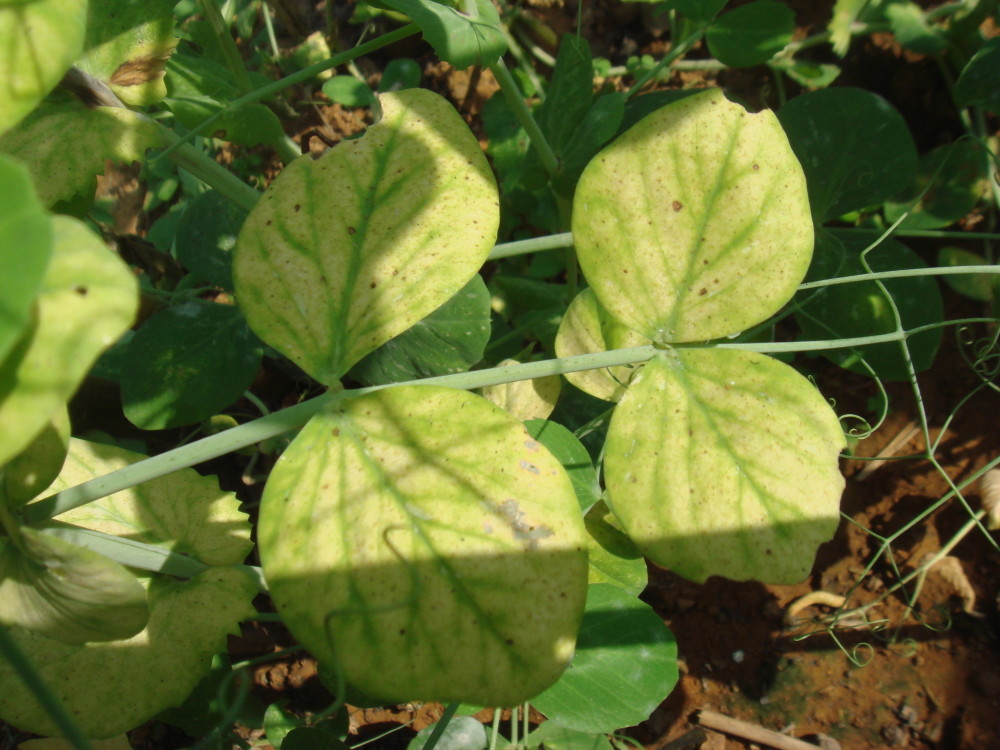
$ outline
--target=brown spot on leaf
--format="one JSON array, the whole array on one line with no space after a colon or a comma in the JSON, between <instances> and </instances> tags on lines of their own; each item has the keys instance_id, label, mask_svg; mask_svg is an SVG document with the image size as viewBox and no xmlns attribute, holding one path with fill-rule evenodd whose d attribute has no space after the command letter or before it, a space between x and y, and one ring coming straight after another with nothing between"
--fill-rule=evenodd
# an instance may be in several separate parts
<instances>
[{"instance_id":1,"label":"brown spot on leaf","mask_svg":"<svg viewBox=\"0 0 1000 750\"><path fill-rule=\"evenodd\" d=\"M118 67L111 76L109 81L112 85L121 86L131 86L140 85L163 77L166 63L169 53L162 56L146 56L127 61Z\"/></svg>"},{"instance_id":2,"label":"brown spot on leaf","mask_svg":"<svg viewBox=\"0 0 1000 750\"><path fill-rule=\"evenodd\" d=\"M89 292L88 288L84 285L78 285L73 289L78 295L82 296L86 296Z\"/></svg>"},{"instance_id":3,"label":"brown spot on leaf","mask_svg":"<svg viewBox=\"0 0 1000 750\"><path fill-rule=\"evenodd\" d=\"M675 199L672 203L672 207L675 212L679 212L683 207L683 205L680 201L676 200Z\"/></svg>"},{"instance_id":4,"label":"brown spot on leaf","mask_svg":"<svg viewBox=\"0 0 1000 750\"><path fill-rule=\"evenodd\" d=\"M698 292L699 296L703 296L703 295L707 294L707 288L703 288Z\"/></svg>"},{"instance_id":5,"label":"brown spot on leaf","mask_svg":"<svg viewBox=\"0 0 1000 750\"><path fill-rule=\"evenodd\" d=\"M356 234L356 228L352 226L348 226L347 229L348 234L352 235Z\"/></svg>"},{"instance_id":6,"label":"brown spot on leaf","mask_svg":"<svg viewBox=\"0 0 1000 750\"><path fill-rule=\"evenodd\" d=\"M293 207L296 212L300 211L301 208L301 204L295 204L294 207Z\"/></svg>"}]
</instances>

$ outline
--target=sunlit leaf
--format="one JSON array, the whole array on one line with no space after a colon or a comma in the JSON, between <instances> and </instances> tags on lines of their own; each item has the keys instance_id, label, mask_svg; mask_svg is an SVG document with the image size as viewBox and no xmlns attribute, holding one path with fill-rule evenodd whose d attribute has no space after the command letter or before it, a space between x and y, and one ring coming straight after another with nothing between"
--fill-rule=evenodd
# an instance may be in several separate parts
<instances>
[{"instance_id":1,"label":"sunlit leaf","mask_svg":"<svg viewBox=\"0 0 1000 750\"><path fill-rule=\"evenodd\" d=\"M106 107L89 108L78 102L43 105L0 139L0 150L16 157L28 167L43 203L50 206L61 200L70 200L79 193L94 192L95 176L104 172L106 160L127 163L144 159L146 149L163 146L163 140L155 122L140 113L125 109Z\"/></svg>"},{"instance_id":2,"label":"sunlit leaf","mask_svg":"<svg viewBox=\"0 0 1000 750\"><path fill-rule=\"evenodd\" d=\"M31 2L0 5L0 133L4 132L31 111L57 84L83 50L88 4L86 0L35 0Z\"/></svg>"},{"instance_id":3,"label":"sunlit leaf","mask_svg":"<svg viewBox=\"0 0 1000 750\"><path fill-rule=\"evenodd\" d=\"M262 500L259 530L261 559L273 601L292 632L322 663L341 671L348 682L367 694L391 700L461 700L483 705L510 705L527 700L555 681L569 660L584 601L586 576L585 534L573 487L558 461L526 432L522 424L485 400L467 392L428 386L404 386L346 400L341 411L321 413L310 421L280 459L270 477Z\"/></svg>"},{"instance_id":4,"label":"sunlit leaf","mask_svg":"<svg viewBox=\"0 0 1000 750\"><path fill-rule=\"evenodd\" d=\"M37 314L31 326L0 367L0 465L21 452L56 413L63 408L98 355L131 325L137 306L137 285L131 272L84 224L67 217L53 217L54 253L48 265L37 302Z\"/></svg>"},{"instance_id":5,"label":"sunlit leaf","mask_svg":"<svg viewBox=\"0 0 1000 750\"><path fill-rule=\"evenodd\" d=\"M812 250L813 236L803 174L774 115L767 110L754 115L726 99L720 89L711 89L661 108L638 123L601 152L583 172L573 206L572 229L580 264L598 300L618 321L658 343L705 340L739 332L775 313L790 297L806 272Z\"/></svg>"},{"instance_id":6,"label":"sunlit leaf","mask_svg":"<svg viewBox=\"0 0 1000 750\"><path fill-rule=\"evenodd\" d=\"M174 34L173 0L103 0L90 3L86 26L86 52L78 67L107 84L125 103L136 106L144 106L162 99L166 91L163 79L165 64L178 41Z\"/></svg>"},{"instance_id":7,"label":"sunlit leaf","mask_svg":"<svg viewBox=\"0 0 1000 750\"><path fill-rule=\"evenodd\" d=\"M561 389L561 381L559 376L548 376L539 378L511 382L482 388L479 393L485 398L521 421L537 419L544 420L552 413ZM498 368L520 364L517 360L509 359L498 362Z\"/></svg>"},{"instance_id":8,"label":"sunlit leaf","mask_svg":"<svg viewBox=\"0 0 1000 750\"><path fill-rule=\"evenodd\" d=\"M212 655L226 649L226 635L238 633L237 623L254 613L249 601L257 590L246 574L231 568L214 568L187 582L156 577L149 585L149 620L144 630L127 640L73 646L15 627L8 633L31 660L43 681L69 711L85 736L96 739L107 738L135 728L169 706L179 704L209 670ZM0 718L24 731L45 735L59 735L60 729L6 661L0 662Z\"/></svg>"},{"instance_id":9,"label":"sunlit leaf","mask_svg":"<svg viewBox=\"0 0 1000 750\"><path fill-rule=\"evenodd\" d=\"M667 351L650 361L637 376L614 412L608 435L604 468L610 506L627 533L650 560L698 583L713 575L772 583L795 583L807 576L819 545L832 537L839 522L839 500L845 483L838 469L838 455L846 443L835 414L811 383L790 367L759 353L722 349L684 349Z\"/></svg>"},{"instance_id":10,"label":"sunlit leaf","mask_svg":"<svg viewBox=\"0 0 1000 750\"><path fill-rule=\"evenodd\" d=\"M76 508L60 515L59 520L98 531L167 547L175 552L188 555L208 565L228 565L241 563L251 549L250 530L246 514L240 511L234 493L220 491L217 477L203 476L192 469L183 469ZM54 492L73 486L132 464L145 456L113 446L74 440L62 471L50 490Z\"/></svg>"},{"instance_id":11,"label":"sunlit leaf","mask_svg":"<svg viewBox=\"0 0 1000 750\"><path fill-rule=\"evenodd\" d=\"M342 142L315 161L308 156L297 159L272 183L243 226L235 251L233 271L239 302L255 332L321 382L332 384L360 358L430 314L462 288L482 266L495 240L499 217L495 182L479 144L455 110L441 97L421 88L380 95L383 117L360 138Z\"/></svg>"},{"instance_id":12,"label":"sunlit leaf","mask_svg":"<svg viewBox=\"0 0 1000 750\"><path fill-rule=\"evenodd\" d=\"M555 352L558 357L564 357L648 345L650 340L620 323L601 306L589 287L582 290L571 302L562 319L555 341ZM636 369L628 366L612 367L568 373L564 376L569 382L590 395L609 401L619 401Z\"/></svg>"},{"instance_id":13,"label":"sunlit leaf","mask_svg":"<svg viewBox=\"0 0 1000 750\"><path fill-rule=\"evenodd\" d=\"M0 155L0 203L4 208L0 218L0 267L4 268L0 276L0 362L5 357L28 326L35 296L41 286L47 264L52 252L52 233L50 221L36 195L27 168Z\"/></svg>"}]
</instances>

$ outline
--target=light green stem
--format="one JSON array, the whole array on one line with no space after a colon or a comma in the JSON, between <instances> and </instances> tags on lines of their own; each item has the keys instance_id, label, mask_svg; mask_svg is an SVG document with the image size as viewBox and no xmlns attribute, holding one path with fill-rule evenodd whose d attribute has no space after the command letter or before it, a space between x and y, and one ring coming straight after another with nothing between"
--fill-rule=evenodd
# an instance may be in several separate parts
<instances>
[{"instance_id":1,"label":"light green stem","mask_svg":"<svg viewBox=\"0 0 1000 750\"><path fill-rule=\"evenodd\" d=\"M549 144L542 133L519 91L516 83L502 59L499 59L488 67L500 85L502 91L515 116L528 135L532 145L538 153L543 166L550 177L554 177L558 169L558 160Z\"/></svg>"},{"instance_id":2,"label":"light green stem","mask_svg":"<svg viewBox=\"0 0 1000 750\"><path fill-rule=\"evenodd\" d=\"M342 399L356 397L387 388L417 385L435 385L467 390L573 372L642 363L650 359L660 350L652 345L541 361L455 374L326 394L156 456L151 457L49 496L24 508L25 522L35 525L99 498L297 429L316 413ZM766 353L821 351L838 348L850 348L885 342L899 342L923 328L910 331L901 330L879 335L833 340L736 344L732 343L678 345L678 348L706 348L733 349Z\"/></svg>"},{"instance_id":3,"label":"light green stem","mask_svg":"<svg viewBox=\"0 0 1000 750\"><path fill-rule=\"evenodd\" d=\"M161 134L173 150L170 155L174 162L231 200L246 211L250 211L259 199L261 193L245 183L205 153L187 143L182 143L182 139L165 127L161 126Z\"/></svg>"},{"instance_id":4,"label":"light green stem","mask_svg":"<svg viewBox=\"0 0 1000 750\"><path fill-rule=\"evenodd\" d=\"M680 44L676 45L652 68L636 81L626 94L626 98L630 99L639 92L646 83L653 78L663 69L669 66L676 60L683 55L704 35L704 28L700 28L686 37Z\"/></svg>"},{"instance_id":5,"label":"light green stem","mask_svg":"<svg viewBox=\"0 0 1000 750\"><path fill-rule=\"evenodd\" d=\"M798 288L799 291L820 287L831 286L842 284L897 278L908 278L922 276L970 275L983 274L1000 274L1000 266L994 265L970 265L942 268L929 268L909 269L881 272L876 272L839 277L801 284Z\"/></svg>"}]
</instances>

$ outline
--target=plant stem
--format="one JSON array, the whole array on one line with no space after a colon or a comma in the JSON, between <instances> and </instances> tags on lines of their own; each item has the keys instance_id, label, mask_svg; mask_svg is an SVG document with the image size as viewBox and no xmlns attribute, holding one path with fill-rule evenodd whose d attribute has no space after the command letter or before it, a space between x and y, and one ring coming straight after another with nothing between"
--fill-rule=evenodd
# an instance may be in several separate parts
<instances>
[{"instance_id":1,"label":"plant stem","mask_svg":"<svg viewBox=\"0 0 1000 750\"><path fill-rule=\"evenodd\" d=\"M169 145L170 157L178 166L183 168L231 200L246 211L250 211L259 199L261 193L245 183L205 153L191 145L183 142L181 138L164 126L160 125L161 135Z\"/></svg>"},{"instance_id":2,"label":"plant stem","mask_svg":"<svg viewBox=\"0 0 1000 750\"><path fill-rule=\"evenodd\" d=\"M563 233L499 244L495 246L489 255L490 261L517 255L569 247L573 245L572 233L567 232Z\"/></svg>"},{"instance_id":3,"label":"plant stem","mask_svg":"<svg viewBox=\"0 0 1000 750\"><path fill-rule=\"evenodd\" d=\"M528 135L533 146L538 153L543 166L550 177L554 176L558 170L558 161L551 147L545 138L521 95L517 85L502 59L498 60L488 66L499 84L508 103L511 107L516 117Z\"/></svg>"},{"instance_id":4,"label":"plant stem","mask_svg":"<svg viewBox=\"0 0 1000 750\"><path fill-rule=\"evenodd\" d=\"M866 281L872 281L895 278L907 278L921 276L936 276L976 274L1000 274L1000 266L994 265L970 265L942 268L929 268L907 269L892 271L867 273L803 283L798 287L798 291L814 288Z\"/></svg>"},{"instance_id":5,"label":"plant stem","mask_svg":"<svg viewBox=\"0 0 1000 750\"><path fill-rule=\"evenodd\" d=\"M409 24L342 53L337 54L326 60L307 67L295 73L253 91L227 104L224 108L201 123L192 131L170 146L166 151L159 155L157 159L170 155L183 143L201 132L205 131L226 113L248 103L262 100L291 86L309 79L326 70L333 68L370 53L417 33L420 28L415 24Z\"/></svg>"},{"instance_id":6,"label":"plant stem","mask_svg":"<svg viewBox=\"0 0 1000 750\"><path fill-rule=\"evenodd\" d=\"M434 377L392 384L328 393L269 415L136 463L72 487L25 506L23 513L26 524L37 524L99 498L240 449L301 427L310 418L324 408L330 408L341 399L358 397L387 388L417 385L435 385L467 390L573 372L642 363L650 359L661 350L649 345ZM752 343L679 344L676 348L704 348L733 349L765 353L817 351L901 341L923 328L878 335L819 341Z\"/></svg>"},{"instance_id":7,"label":"plant stem","mask_svg":"<svg viewBox=\"0 0 1000 750\"><path fill-rule=\"evenodd\" d=\"M66 709L58 697L45 683L27 656L9 635L5 627L0 623L0 653L11 666L45 711L58 727L67 740L78 750L90 750L91 744Z\"/></svg>"},{"instance_id":8,"label":"plant stem","mask_svg":"<svg viewBox=\"0 0 1000 750\"><path fill-rule=\"evenodd\" d=\"M630 99L639 92L646 83L658 74L660 70L670 65L677 59L683 55L696 43L700 40L704 33L704 28L699 28L670 50L664 58L635 82L626 94L626 98Z\"/></svg>"}]
</instances>

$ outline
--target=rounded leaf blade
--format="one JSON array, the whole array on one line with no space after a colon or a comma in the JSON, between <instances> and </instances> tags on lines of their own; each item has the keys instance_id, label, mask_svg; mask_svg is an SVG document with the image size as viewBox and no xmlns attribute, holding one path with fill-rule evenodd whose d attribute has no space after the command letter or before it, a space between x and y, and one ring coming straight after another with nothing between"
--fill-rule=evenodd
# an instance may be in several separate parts
<instances>
[{"instance_id":1,"label":"rounded leaf blade","mask_svg":"<svg viewBox=\"0 0 1000 750\"><path fill-rule=\"evenodd\" d=\"M454 109L442 97L420 88L379 95L383 117L360 138L340 143L316 160L305 156L291 163L270 187L247 218L235 247L233 274L239 300L254 331L322 383L333 383L364 355L421 320L459 291L481 267L494 243L499 220L496 183L474 136Z\"/></svg>"},{"instance_id":2,"label":"rounded leaf blade","mask_svg":"<svg viewBox=\"0 0 1000 750\"><path fill-rule=\"evenodd\" d=\"M646 117L600 153L583 172L574 201L572 227L580 264L598 300L613 317L657 343L705 340L739 332L776 312L792 295L807 269L812 250L813 235L803 173L775 117L767 111L753 115L725 98L720 90L712 89L667 105Z\"/></svg>"},{"instance_id":3,"label":"rounded leaf blade","mask_svg":"<svg viewBox=\"0 0 1000 750\"><path fill-rule=\"evenodd\" d=\"M583 732L604 733L644 722L675 685L679 676L677 665L677 644L671 632L651 607L624 590L608 584L593 584L588 587L586 609L580 631L577 653L571 665L559 681L531 703L551 721L565 728Z\"/></svg>"},{"instance_id":4,"label":"rounded leaf blade","mask_svg":"<svg viewBox=\"0 0 1000 750\"><path fill-rule=\"evenodd\" d=\"M838 469L838 454L847 445L836 416L812 384L789 366L759 353L719 349L665 351L649 362L638 375L615 410L607 438L605 472L610 506L632 539L650 560L698 583L713 575L778 584L798 582L809 573L817 547L832 537L839 522L839 500L845 483Z\"/></svg>"},{"instance_id":5,"label":"rounded leaf blade","mask_svg":"<svg viewBox=\"0 0 1000 750\"><path fill-rule=\"evenodd\" d=\"M57 411L64 407L98 355L130 326L137 308L137 283L128 268L82 223L69 217L57 216L52 219L54 252L47 268L37 300L35 320L5 360L0 363L0 423L5 427L0 433L0 466L22 451Z\"/></svg>"},{"instance_id":6,"label":"rounded leaf blade","mask_svg":"<svg viewBox=\"0 0 1000 750\"><path fill-rule=\"evenodd\" d=\"M87 642L116 640L133 636L145 626L148 614L145 591L134 575L121 565L99 554L30 528L20 530L24 551L9 543L0 550L0 620L3 624L23 627L67 644L81 645Z\"/></svg>"},{"instance_id":7,"label":"rounded leaf blade","mask_svg":"<svg viewBox=\"0 0 1000 750\"><path fill-rule=\"evenodd\" d=\"M561 465L513 418L474 394L439 387L403 386L350 399L340 411L315 415L280 459L267 484L261 507L259 541L262 564L274 603L291 631L322 663L342 671L346 680L366 694L394 701L412 700L466 701L480 705L511 705L533 697L557 679L569 661L585 597L587 570L585 533L573 488Z\"/></svg>"}]
</instances>

